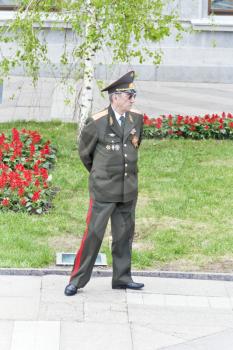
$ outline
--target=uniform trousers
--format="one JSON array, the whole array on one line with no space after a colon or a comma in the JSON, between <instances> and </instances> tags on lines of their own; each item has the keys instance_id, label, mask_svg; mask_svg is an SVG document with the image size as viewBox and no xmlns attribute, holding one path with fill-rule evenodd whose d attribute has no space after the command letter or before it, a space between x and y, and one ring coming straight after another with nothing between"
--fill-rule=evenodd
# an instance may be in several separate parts
<instances>
[{"instance_id":1,"label":"uniform trousers","mask_svg":"<svg viewBox=\"0 0 233 350\"><path fill-rule=\"evenodd\" d=\"M90 199L90 203L86 221L87 225L81 244L76 256L70 280L70 283L74 285L78 288L83 288L88 282L90 280L92 271L102 242L109 218L111 218L112 246L112 266L113 270L112 279L112 285L126 284L132 281L131 272L131 260L132 244L135 226L135 210L137 198L128 202L102 202Z\"/></svg>"}]
</instances>

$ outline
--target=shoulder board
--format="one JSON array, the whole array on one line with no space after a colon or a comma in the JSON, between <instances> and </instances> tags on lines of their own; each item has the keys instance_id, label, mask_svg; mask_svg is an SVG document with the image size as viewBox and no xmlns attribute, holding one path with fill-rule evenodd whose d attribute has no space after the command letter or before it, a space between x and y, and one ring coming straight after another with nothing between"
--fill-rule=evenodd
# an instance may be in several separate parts
<instances>
[{"instance_id":1,"label":"shoulder board","mask_svg":"<svg viewBox=\"0 0 233 350\"><path fill-rule=\"evenodd\" d=\"M108 114L108 110L106 109L93 115L92 118L93 120L97 120L104 116L106 116Z\"/></svg>"},{"instance_id":2,"label":"shoulder board","mask_svg":"<svg viewBox=\"0 0 233 350\"><path fill-rule=\"evenodd\" d=\"M135 109L131 109L130 112L138 114L142 114L144 113L139 110Z\"/></svg>"}]
</instances>

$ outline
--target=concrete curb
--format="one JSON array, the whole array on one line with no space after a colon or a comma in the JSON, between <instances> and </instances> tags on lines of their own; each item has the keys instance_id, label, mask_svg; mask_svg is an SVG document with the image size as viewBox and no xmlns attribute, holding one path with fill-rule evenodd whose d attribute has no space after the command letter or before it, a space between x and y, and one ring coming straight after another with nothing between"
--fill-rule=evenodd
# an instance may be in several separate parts
<instances>
[{"instance_id":1,"label":"concrete curb","mask_svg":"<svg viewBox=\"0 0 233 350\"><path fill-rule=\"evenodd\" d=\"M169 278L190 279L205 280L228 281L233 281L233 274L229 273L222 273L200 272L192 272L170 271L150 271L132 271L132 275L135 276L152 277ZM0 268L0 275L15 276L34 276L57 275L65 275L69 276L71 272L71 269L58 269L54 268L44 269L31 269L9 268ZM106 269L94 269L92 275L94 277L107 277L112 276L112 270Z\"/></svg>"}]
</instances>

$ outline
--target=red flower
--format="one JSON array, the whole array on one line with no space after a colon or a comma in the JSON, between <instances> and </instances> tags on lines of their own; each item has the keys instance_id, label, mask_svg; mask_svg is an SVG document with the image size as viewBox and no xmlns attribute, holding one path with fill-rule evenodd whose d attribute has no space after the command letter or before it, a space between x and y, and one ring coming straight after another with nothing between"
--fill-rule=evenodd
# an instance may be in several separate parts
<instances>
[{"instance_id":1,"label":"red flower","mask_svg":"<svg viewBox=\"0 0 233 350\"><path fill-rule=\"evenodd\" d=\"M37 187L41 186L40 185L40 183L39 179L36 179L35 183L33 184Z\"/></svg>"},{"instance_id":2,"label":"red flower","mask_svg":"<svg viewBox=\"0 0 233 350\"><path fill-rule=\"evenodd\" d=\"M5 151L8 152L10 148L10 145L7 143L6 142L3 146Z\"/></svg>"},{"instance_id":3,"label":"red flower","mask_svg":"<svg viewBox=\"0 0 233 350\"><path fill-rule=\"evenodd\" d=\"M20 204L24 206L25 206L27 202L25 198L23 198L20 200Z\"/></svg>"},{"instance_id":4,"label":"red flower","mask_svg":"<svg viewBox=\"0 0 233 350\"><path fill-rule=\"evenodd\" d=\"M2 197L0 200L0 206L9 206L9 209L14 209L17 205L25 206L27 203L26 193L28 194L33 202L37 202L42 196L42 188L47 189L49 186L47 182L48 176L48 170L42 167L47 155L51 154L50 141L45 142L41 142L41 136L38 132L24 129L20 131L15 128L12 128L11 135L5 135L4 133L0 133L0 192L2 193Z\"/></svg>"},{"instance_id":5,"label":"red flower","mask_svg":"<svg viewBox=\"0 0 233 350\"><path fill-rule=\"evenodd\" d=\"M233 128L233 122L230 122L229 125L230 128Z\"/></svg>"},{"instance_id":6,"label":"red flower","mask_svg":"<svg viewBox=\"0 0 233 350\"><path fill-rule=\"evenodd\" d=\"M177 117L177 123L180 124L181 124L183 120L183 116L179 115Z\"/></svg>"},{"instance_id":7,"label":"red flower","mask_svg":"<svg viewBox=\"0 0 233 350\"><path fill-rule=\"evenodd\" d=\"M37 191L35 191L32 197L32 201L35 202L38 200L39 200L40 196L41 190Z\"/></svg>"},{"instance_id":8,"label":"red flower","mask_svg":"<svg viewBox=\"0 0 233 350\"><path fill-rule=\"evenodd\" d=\"M30 147L30 157L32 158L35 152L35 148L34 144L31 144Z\"/></svg>"},{"instance_id":9,"label":"red flower","mask_svg":"<svg viewBox=\"0 0 233 350\"><path fill-rule=\"evenodd\" d=\"M0 137L0 145L4 144L6 138L4 133L2 133Z\"/></svg>"},{"instance_id":10,"label":"red flower","mask_svg":"<svg viewBox=\"0 0 233 350\"><path fill-rule=\"evenodd\" d=\"M32 143L35 144L40 142L41 138L40 134L35 131L29 131L29 134L32 139Z\"/></svg>"},{"instance_id":11,"label":"red flower","mask_svg":"<svg viewBox=\"0 0 233 350\"><path fill-rule=\"evenodd\" d=\"M20 140L20 135L18 130L14 128L12 130L12 136L13 142L19 142Z\"/></svg>"},{"instance_id":12,"label":"red flower","mask_svg":"<svg viewBox=\"0 0 233 350\"><path fill-rule=\"evenodd\" d=\"M50 149L48 145L46 144L40 152L42 158L46 157L45 156L45 155L50 154Z\"/></svg>"},{"instance_id":13,"label":"red flower","mask_svg":"<svg viewBox=\"0 0 233 350\"><path fill-rule=\"evenodd\" d=\"M15 168L16 170L21 171L21 172L25 170L24 166L22 166L24 165L20 163L16 165Z\"/></svg>"},{"instance_id":14,"label":"red flower","mask_svg":"<svg viewBox=\"0 0 233 350\"><path fill-rule=\"evenodd\" d=\"M151 126L152 124L152 122L149 117L145 114L144 113L143 120L144 124L148 126Z\"/></svg>"},{"instance_id":15,"label":"red flower","mask_svg":"<svg viewBox=\"0 0 233 350\"><path fill-rule=\"evenodd\" d=\"M209 126L207 125L206 124L204 128L207 130L209 129Z\"/></svg>"},{"instance_id":16,"label":"red flower","mask_svg":"<svg viewBox=\"0 0 233 350\"><path fill-rule=\"evenodd\" d=\"M8 206L10 202L9 199L10 198L4 198L1 203L3 206Z\"/></svg>"},{"instance_id":17,"label":"red flower","mask_svg":"<svg viewBox=\"0 0 233 350\"><path fill-rule=\"evenodd\" d=\"M44 182L43 185L44 188L48 188L48 183L46 182Z\"/></svg>"},{"instance_id":18,"label":"red flower","mask_svg":"<svg viewBox=\"0 0 233 350\"><path fill-rule=\"evenodd\" d=\"M8 181L8 175L7 173L3 171L3 172L0 177L0 188L4 188L6 185Z\"/></svg>"},{"instance_id":19,"label":"red flower","mask_svg":"<svg viewBox=\"0 0 233 350\"><path fill-rule=\"evenodd\" d=\"M31 172L30 170L24 170L23 173L25 180L28 180L26 181L31 182L32 181L32 177Z\"/></svg>"},{"instance_id":20,"label":"red flower","mask_svg":"<svg viewBox=\"0 0 233 350\"><path fill-rule=\"evenodd\" d=\"M48 179L48 173L47 169L43 168L41 168L40 171L40 173L43 179L46 180Z\"/></svg>"},{"instance_id":21,"label":"red flower","mask_svg":"<svg viewBox=\"0 0 233 350\"><path fill-rule=\"evenodd\" d=\"M24 195L25 191L26 190L22 187L21 186L18 190L18 194L20 198L21 197Z\"/></svg>"}]
</instances>

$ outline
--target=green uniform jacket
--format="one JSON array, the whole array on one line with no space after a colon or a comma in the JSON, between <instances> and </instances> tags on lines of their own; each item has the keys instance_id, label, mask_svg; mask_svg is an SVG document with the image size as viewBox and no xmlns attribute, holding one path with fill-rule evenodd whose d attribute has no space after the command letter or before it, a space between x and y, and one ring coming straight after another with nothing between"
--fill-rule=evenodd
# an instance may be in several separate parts
<instances>
[{"instance_id":1,"label":"green uniform jacket","mask_svg":"<svg viewBox=\"0 0 233 350\"><path fill-rule=\"evenodd\" d=\"M81 134L79 145L79 154L82 161L85 166L90 173L89 180L89 184L90 196L97 201L106 202L126 202L136 198L138 191L138 181L137 176L138 170L137 166L138 152L138 147L141 141L143 126L143 115L137 110L132 110L126 113L124 131L121 130L110 105L107 109L94 115L88 119L84 128Z\"/></svg>"}]
</instances>

